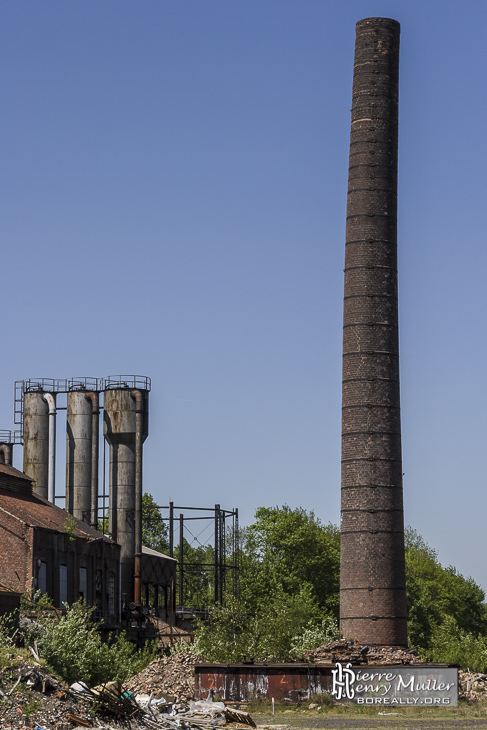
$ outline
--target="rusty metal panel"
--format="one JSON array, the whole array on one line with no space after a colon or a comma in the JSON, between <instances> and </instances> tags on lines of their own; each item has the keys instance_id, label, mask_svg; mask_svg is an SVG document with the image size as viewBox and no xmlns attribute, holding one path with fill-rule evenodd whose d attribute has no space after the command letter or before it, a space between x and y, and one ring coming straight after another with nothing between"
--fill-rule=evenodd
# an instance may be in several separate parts
<instances>
[{"instance_id":1,"label":"rusty metal panel","mask_svg":"<svg viewBox=\"0 0 487 730\"><path fill-rule=\"evenodd\" d=\"M443 704L455 705L458 690L455 665L441 664L424 664L412 666L398 665L366 665L352 667L348 663L346 671L352 678L351 682L358 680L353 691L344 690L345 683L340 679L343 665L294 663L296 664L251 665L243 664L201 664L195 666L195 699L205 699L210 696L229 702L250 701L254 699L274 699L279 702L298 703L308 701L319 693L326 692L345 702L353 701L359 704L389 705L400 704L438 705ZM382 686L380 680L386 674L381 674L374 684L364 685L364 681L372 681L375 671L391 673L388 683L402 675L406 678L386 690L391 693L386 699L385 692L377 693ZM438 698L431 697L436 692Z\"/></svg>"},{"instance_id":2,"label":"rusty metal panel","mask_svg":"<svg viewBox=\"0 0 487 730\"><path fill-rule=\"evenodd\" d=\"M306 666L292 668L293 670L288 669L283 671L277 668L269 668L268 677L268 692L266 696L277 699L287 699L291 701L298 701L309 696L309 668Z\"/></svg>"},{"instance_id":3,"label":"rusty metal panel","mask_svg":"<svg viewBox=\"0 0 487 730\"><path fill-rule=\"evenodd\" d=\"M253 699L274 699L280 701L298 702L309 699L318 693L330 690L332 665L312 665L303 663L293 664L255 665L239 664L201 664L195 666L195 699L205 699L211 696L227 701L249 701Z\"/></svg>"}]
</instances>

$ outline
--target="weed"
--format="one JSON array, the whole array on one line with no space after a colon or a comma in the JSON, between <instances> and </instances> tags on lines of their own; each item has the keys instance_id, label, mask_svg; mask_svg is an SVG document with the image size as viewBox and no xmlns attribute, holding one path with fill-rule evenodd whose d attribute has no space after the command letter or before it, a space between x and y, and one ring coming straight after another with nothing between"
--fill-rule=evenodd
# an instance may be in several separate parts
<instances>
[{"instance_id":1,"label":"weed","mask_svg":"<svg viewBox=\"0 0 487 730\"><path fill-rule=\"evenodd\" d=\"M77 525L75 518L71 515L68 515L65 520L64 526L64 530L68 537L69 541L75 541L76 537L75 532Z\"/></svg>"},{"instance_id":2,"label":"weed","mask_svg":"<svg viewBox=\"0 0 487 730\"><path fill-rule=\"evenodd\" d=\"M272 711L272 706L271 702L265 699L261 698L255 698L249 702L247 710L250 713L257 713L270 714Z\"/></svg>"},{"instance_id":3,"label":"weed","mask_svg":"<svg viewBox=\"0 0 487 730\"><path fill-rule=\"evenodd\" d=\"M22 713L27 716L32 715L42 709L42 702L36 699L32 699L22 705Z\"/></svg>"},{"instance_id":4,"label":"weed","mask_svg":"<svg viewBox=\"0 0 487 730\"><path fill-rule=\"evenodd\" d=\"M333 699L331 695L327 692L323 692L315 695L311 698L311 702L316 704L323 709L330 709L333 705Z\"/></svg>"}]
</instances>

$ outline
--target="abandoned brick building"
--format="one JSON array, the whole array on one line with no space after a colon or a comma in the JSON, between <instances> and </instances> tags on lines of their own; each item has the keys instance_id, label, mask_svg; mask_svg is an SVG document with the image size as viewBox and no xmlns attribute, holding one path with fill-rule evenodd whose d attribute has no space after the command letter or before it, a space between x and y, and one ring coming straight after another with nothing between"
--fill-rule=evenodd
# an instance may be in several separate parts
<instances>
[{"instance_id":1,"label":"abandoned brick building","mask_svg":"<svg viewBox=\"0 0 487 730\"><path fill-rule=\"evenodd\" d=\"M21 592L38 590L49 595L56 606L61 607L65 603L72 603L82 597L90 605L95 605L101 617L108 621L117 619L120 594L119 579L120 547L112 540L55 505L33 494L32 481L28 476L9 465L0 464L0 549L3 559L0 568L0 582L11 589Z\"/></svg>"},{"instance_id":2,"label":"abandoned brick building","mask_svg":"<svg viewBox=\"0 0 487 730\"><path fill-rule=\"evenodd\" d=\"M0 584L11 590L22 593L39 590L49 595L55 606L61 607L66 603L70 604L82 597L88 605L97 607L95 616L110 624L119 622L123 597L120 591L120 545L71 514L33 493L32 479L12 466L0 463L0 551L3 558L0 565ZM169 588L174 580L176 560L143 546L140 564L143 606L151 605L163 619L169 615Z\"/></svg>"},{"instance_id":3,"label":"abandoned brick building","mask_svg":"<svg viewBox=\"0 0 487 730\"><path fill-rule=\"evenodd\" d=\"M109 623L118 623L136 610L139 617L145 612L167 621L173 614L176 559L142 545L142 447L148 433L148 397L151 379L142 376L110 376L105 378L48 379L17 381L15 388L15 422L22 427L17 431L0 431L0 545L4 558L0 571L0 584L13 591L40 591L48 594L55 606L61 607L83 598L87 605L96 607L95 616ZM54 500L63 497L55 492L56 462L56 427L58 411L66 411L66 461L65 510L58 507ZM100 465L100 423L102 419L104 440L108 445L108 507L98 488ZM12 451L16 444L23 444L23 473L12 467ZM105 518L109 536L95 529ZM64 398L66 406L58 402Z\"/></svg>"}]
</instances>

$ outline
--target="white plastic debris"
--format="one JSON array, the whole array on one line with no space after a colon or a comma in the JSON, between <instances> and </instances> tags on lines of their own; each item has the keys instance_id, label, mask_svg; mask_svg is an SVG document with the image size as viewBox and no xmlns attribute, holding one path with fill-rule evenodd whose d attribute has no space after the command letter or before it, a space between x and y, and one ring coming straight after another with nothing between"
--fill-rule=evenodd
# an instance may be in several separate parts
<instances>
[{"instance_id":1,"label":"white plastic debris","mask_svg":"<svg viewBox=\"0 0 487 730\"><path fill-rule=\"evenodd\" d=\"M81 682L76 682L71 685L70 688L71 689L75 692L79 693L80 694L84 694L89 692L89 688L84 682L80 681Z\"/></svg>"},{"instance_id":2,"label":"white plastic debris","mask_svg":"<svg viewBox=\"0 0 487 730\"><path fill-rule=\"evenodd\" d=\"M216 702L205 700L199 700L197 701L191 701L189 707L191 712L196 712L204 714L211 714L223 712L225 708L225 704L222 702Z\"/></svg>"}]
</instances>

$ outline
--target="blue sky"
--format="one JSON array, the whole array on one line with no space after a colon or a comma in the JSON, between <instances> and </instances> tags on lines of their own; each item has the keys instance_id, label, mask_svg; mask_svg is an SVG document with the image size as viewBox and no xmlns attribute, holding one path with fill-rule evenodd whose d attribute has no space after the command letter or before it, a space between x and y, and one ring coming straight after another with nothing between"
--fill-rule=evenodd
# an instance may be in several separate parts
<instances>
[{"instance_id":1,"label":"blue sky","mask_svg":"<svg viewBox=\"0 0 487 730\"><path fill-rule=\"evenodd\" d=\"M399 204L400 329L405 518L438 552L442 564L452 564L487 589L486 554L486 302L485 190L486 44L487 5L482 1L243 0L35 1L4 0L0 5L2 129L1 193L3 357L0 363L0 428L13 429L13 383L22 378L143 374L152 378L150 430L144 454L144 486L161 503L238 507L243 524L250 524L256 507L286 504L312 509L322 521L339 522L342 299L349 131L355 23L365 16L390 16L401 22ZM15 466L22 467L21 447L16 447Z\"/></svg>"}]
</instances>

